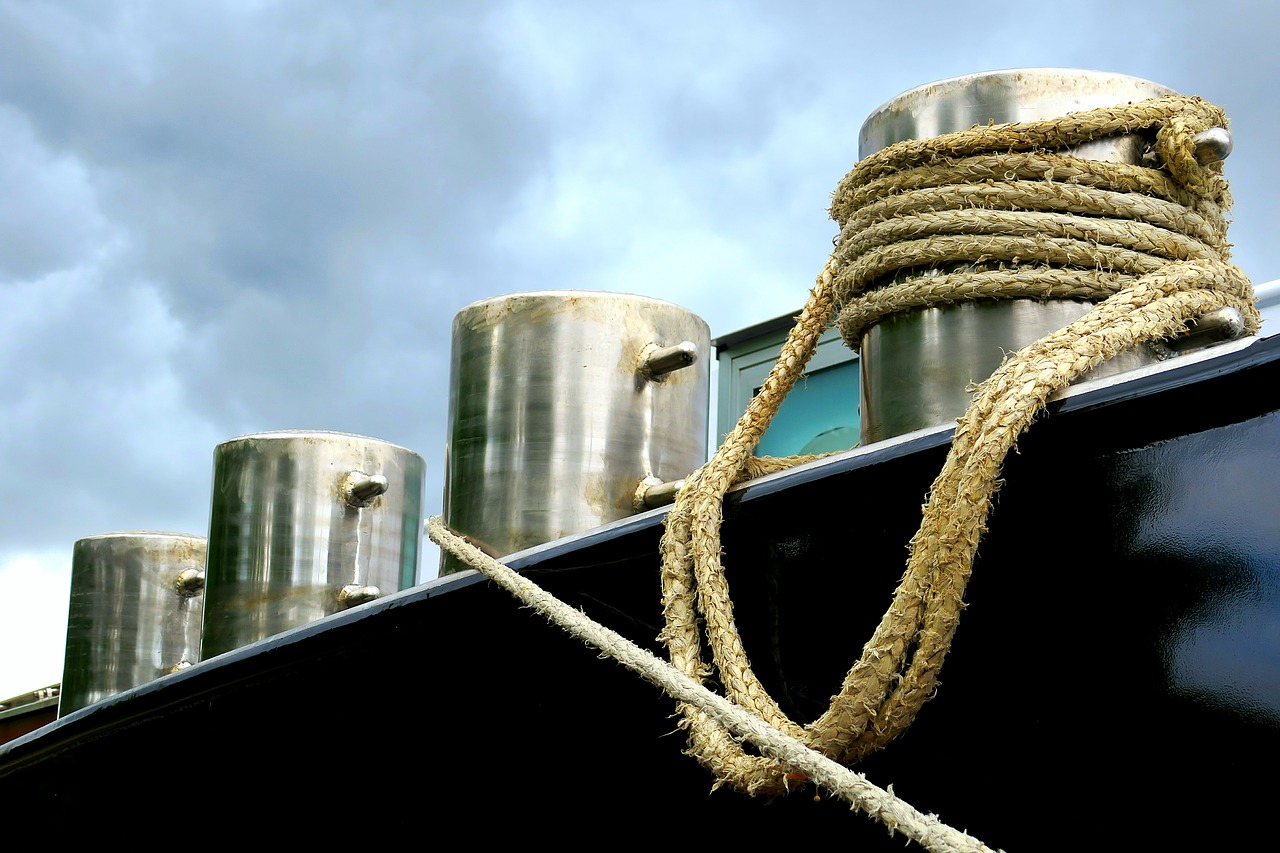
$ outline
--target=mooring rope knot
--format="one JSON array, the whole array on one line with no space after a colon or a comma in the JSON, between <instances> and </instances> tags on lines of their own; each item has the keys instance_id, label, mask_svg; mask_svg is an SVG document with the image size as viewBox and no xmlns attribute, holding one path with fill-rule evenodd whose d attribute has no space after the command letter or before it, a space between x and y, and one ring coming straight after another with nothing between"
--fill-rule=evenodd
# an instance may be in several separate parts
<instances>
[{"instance_id":1,"label":"mooring rope knot","mask_svg":"<svg viewBox=\"0 0 1280 853\"><path fill-rule=\"evenodd\" d=\"M689 479L666 518L662 575L665 628L661 635L675 666L696 679L714 672L729 699L837 761L853 763L901 734L936 688L936 678L958 624L963 596L1006 454L1052 394L1101 362L1140 344L1181 333L1189 321L1221 306L1239 308L1249 334L1260 324L1249 279L1228 261L1227 222L1230 194L1219 163L1200 164L1194 147L1197 133L1227 126L1223 111L1197 98L1174 96L1072 114L1056 120L984 126L925 140L902 141L865 158L837 185L830 210L841 232L772 373L710 462ZM979 387L956 429L947 460L930 490L902 579L890 606L824 714L804 727L789 719L755 676L737 630L721 557L720 527L723 496L734 483L805 460L758 460L750 454L831 322L838 322L847 345L857 350L865 331L888 316L964 300L1078 298L1099 303L1085 317L1015 353ZM785 794L788 768L749 752L694 706L680 708L691 737L689 751L724 783L752 794ZM1063 149L1116 134L1143 134L1151 139L1150 166L1109 163L1073 157ZM710 644L710 665L703 658L702 627Z\"/></svg>"},{"instance_id":2,"label":"mooring rope knot","mask_svg":"<svg viewBox=\"0 0 1280 853\"><path fill-rule=\"evenodd\" d=\"M430 538L562 628L607 653L677 699L691 754L723 784L753 795L783 795L796 784L814 783L932 851L988 851L982 843L917 810L845 767L900 736L937 687L937 675L956 631L964 593L1006 454L1052 394L1103 361L1141 344L1182 333L1191 320L1224 306L1240 310L1250 335L1260 324L1249 279L1229 261L1226 214L1231 198L1219 164L1196 159L1195 135L1227 125L1223 111L1197 98L1174 96L1077 113L1050 121L984 126L935 138L900 142L862 160L836 187L830 211L841 232L768 378L709 462L689 476L665 518L661 576L668 664L561 602L431 519ZM976 389L970 407L957 422L949 454L929 493L900 583L887 610L826 711L806 726L790 720L752 672L734 617L721 557L720 532L724 494L734 485L817 457L755 458L753 450L831 323L838 322L849 346L858 348L863 331L891 314L962 301L1023 298L1096 300L1089 314L1012 355ZM1122 133L1151 137L1150 164L1138 166L1074 158L1062 149ZM715 674L724 696L702 684ZM712 660L705 661L701 635L705 627Z\"/></svg>"}]
</instances>

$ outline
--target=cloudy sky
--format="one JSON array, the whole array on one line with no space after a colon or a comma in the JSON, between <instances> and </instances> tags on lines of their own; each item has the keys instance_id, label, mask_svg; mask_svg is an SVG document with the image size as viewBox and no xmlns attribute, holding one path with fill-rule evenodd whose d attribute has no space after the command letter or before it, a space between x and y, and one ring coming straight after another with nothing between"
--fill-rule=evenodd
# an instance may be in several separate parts
<instances>
[{"instance_id":1,"label":"cloudy sky","mask_svg":"<svg viewBox=\"0 0 1280 853\"><path fill-rule=\"evenodd\" d=\"M452 317L470 301L519 291L563 288L631 292L666 299L699 314L718 336L799 308L830 247L829 193L856 160L859 125L882 102L916 85L971 72L1033 66L1089 68L1143 77L1223 105L1233 120L1236 261L1259 283L1280 278L1280 243L1274 237L1280 6L1261 2L894 3L818 2L105 2L0 0L0 455L8 501L0 520L0 699L60 680L72 546L81 537L127 528L207 533L212 450L218 443L250 432L289 428L338 430L378 437L417 451L428 461L427 515L440 512ZM419 580L435 577L436 551L428 545Z\"/></svg>"}]
</instances>

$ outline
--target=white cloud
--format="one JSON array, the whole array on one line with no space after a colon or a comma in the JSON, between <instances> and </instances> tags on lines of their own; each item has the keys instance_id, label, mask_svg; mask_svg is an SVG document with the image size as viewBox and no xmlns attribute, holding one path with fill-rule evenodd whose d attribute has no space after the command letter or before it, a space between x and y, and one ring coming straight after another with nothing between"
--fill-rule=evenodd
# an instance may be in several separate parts
<instances>
[{"instance_id":1,"label":"white cloud","mask_svg":"<svg viewBox=\"0 0 1280 853\"><path fill-rule=\"evenodd\" d=\"M69 544L65 552L15 553L0 556L0 651L0 700L61 682L70 590L70 563L73 544Z\"/></svg>"}]
</instances>

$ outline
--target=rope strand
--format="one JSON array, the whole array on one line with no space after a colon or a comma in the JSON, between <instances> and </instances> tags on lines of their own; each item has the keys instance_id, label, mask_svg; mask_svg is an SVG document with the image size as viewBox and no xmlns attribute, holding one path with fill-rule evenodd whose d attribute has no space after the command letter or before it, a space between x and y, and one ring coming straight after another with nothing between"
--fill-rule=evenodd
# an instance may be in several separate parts
<instances>
[{"instance_id":1,"label":"rope strand","mask_svg":"<svg viewBox=\"0 0 1280 853\"><path fill-rule=\"evenodd\" d=\"M709 690L648 651L550 595L535 583L479 550L447 528L439 517L428 519L428 532L432 541L481 572L526 605L568 633L598 649L670 695L691 706L728 736L744 739L760 750L767 760L801 773L851 806L869 814L894 833L898 832L936 853L992 853L991 849L976 839L943 823L935 815L923 814L889 791L875 786L863 776L817 753L795 738L771 728L758 717Z\"/></svg>"}]
</instances>

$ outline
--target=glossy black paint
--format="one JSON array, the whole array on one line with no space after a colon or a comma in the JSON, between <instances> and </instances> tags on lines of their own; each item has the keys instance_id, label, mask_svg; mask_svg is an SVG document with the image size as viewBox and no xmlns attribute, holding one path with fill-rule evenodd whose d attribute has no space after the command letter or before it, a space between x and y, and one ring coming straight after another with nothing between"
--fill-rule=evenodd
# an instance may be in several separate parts
<instances>
[{"instance_id":1,"label":"glossy black paint","mask_svg":"<svg viewBox=\"0 0 1280 853\"><path fill-rule=\"evenodd\" d=\"M1010 457L938 693L902 739L857 768L914 804L1004 850L1261 848L1270 842L1271 769L1280 757L1280 475L1280 345L1269 339L1221 362L1070 399L1051 408ZM705 842L803 845L833 840L864 850L901 850L904 839L810 789L770 803L719 789L683 749L669 698L565 635L472 574L444 579L221 657L91 707L0 748L0 803L26 827L57 825L65 841L101 839L103 824L128 828L139 812L176 811L208 840L324 841L464 834L469 843L561 836L560 846L591 847L669 843L670 833ZM790 712L807 721L822 707L879 619L899 578L923 498L946 453L944 433L819 469L799 471L734 492L726 506L725 550L738 619L754 665ZM517 566L560 597L656 651L661 619L657 573L660 520L651 516L541 552Z\"/></svg>"}]
</instances>

